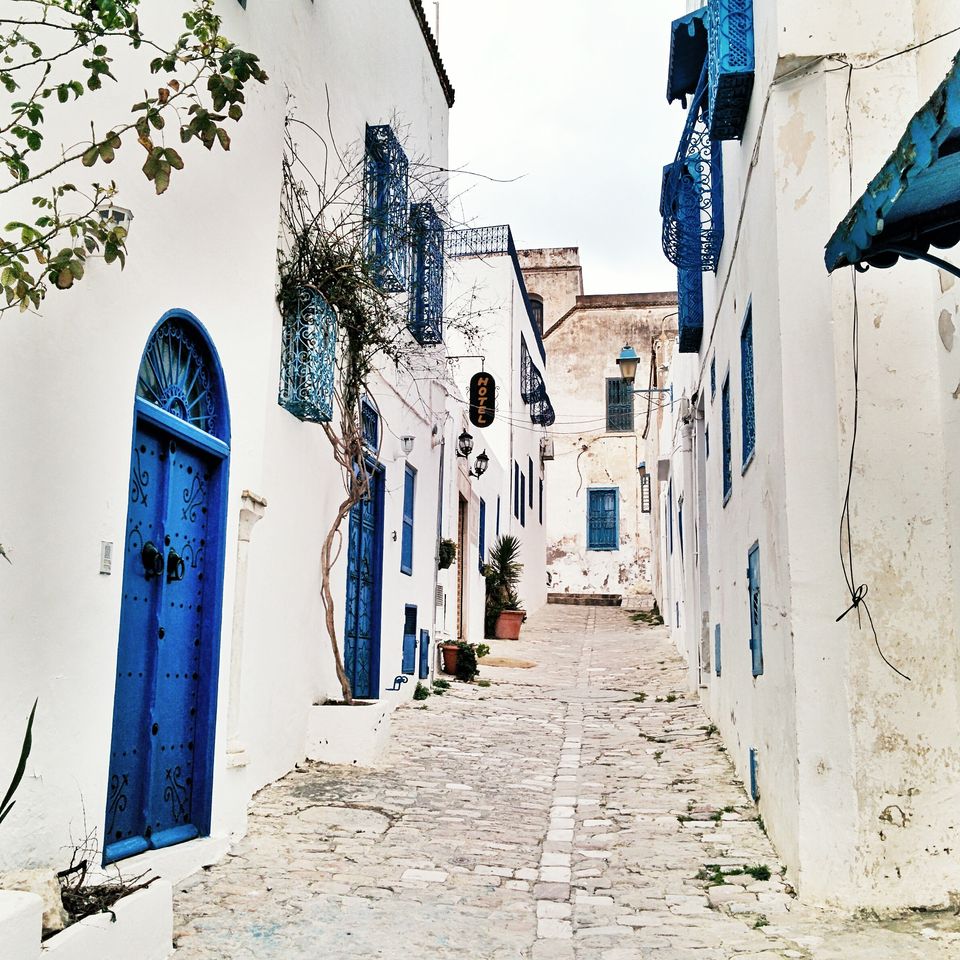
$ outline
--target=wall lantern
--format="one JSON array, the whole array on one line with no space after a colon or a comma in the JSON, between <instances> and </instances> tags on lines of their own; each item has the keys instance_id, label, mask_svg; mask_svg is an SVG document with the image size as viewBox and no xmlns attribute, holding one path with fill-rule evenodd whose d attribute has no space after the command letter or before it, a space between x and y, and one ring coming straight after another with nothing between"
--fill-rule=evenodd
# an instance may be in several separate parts
<instances>
[{"instance_id":1,"label":"wall lantern","mask_svg":"<svg viewBox=\"0 0 960 960\"><path fill-rule=\"evenodd\" d=\"M489 464L489 458L485 451L482 451L477 457L473 467L470 472L470 475L479 478L486 472Z\"/></svg>"},{"instance_id":2,"label":"wall lantern","mask_svg":"<svg viewBox=\"0 0 960 960\"><path fill-rule=\"evenodd\" d=\"M401 448L404 456L407 457L411 454L414 446L414 436L409 435L405 435L400 437Z\"/></svg>"},{"instance_id":3,"label":"wall lantern","mask_svg":"<svg viewBox=\"0 0 960 960\"><path fill-rule=\"evenodd\" d=\"M625 344L616 362L620 369L622 379L631 384L635 379L637 367L639 362L639 357L635 350L629 344Z\"/></svg>"},{"instance_id":4,"label":"wall lantern","mask_svg":"<svg viewBox=\"0 0 960 960\"><path fill-rule=\"evenodd\" d=\"M465 430L459 435L457 443L458 451L457 456L461 458L468 458L473 450L474 440L471 434Z\"/></svg>"}]
</instances>

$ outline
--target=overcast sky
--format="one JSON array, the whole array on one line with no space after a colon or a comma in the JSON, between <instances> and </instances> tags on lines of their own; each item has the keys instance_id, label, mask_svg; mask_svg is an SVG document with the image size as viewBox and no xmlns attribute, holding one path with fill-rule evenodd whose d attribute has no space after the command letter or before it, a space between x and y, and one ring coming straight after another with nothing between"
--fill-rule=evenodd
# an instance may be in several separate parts
<instances>
[{"instance_id":1,"label":"overcast sky","mask_svg":"<svg viewBox=\"0 0 960 960\"><path fill-rule=\"evenodd\" d=\"M518 247L579 246L586 293L638 292L676 288L675 271L661 253L658 207L662 166L673 158L684 117L679 102L668 107L665 96L670 21L685 11L683 0L440 0L440 48L457 95L451 118L451 165L502 179L521 177L516 183L490 183L475 177L459 178L453 189L462 199L462 217L474 225L510 223ZM431 21L435 16L435 0L424 0Z\"/></svg>"}]
</instances>

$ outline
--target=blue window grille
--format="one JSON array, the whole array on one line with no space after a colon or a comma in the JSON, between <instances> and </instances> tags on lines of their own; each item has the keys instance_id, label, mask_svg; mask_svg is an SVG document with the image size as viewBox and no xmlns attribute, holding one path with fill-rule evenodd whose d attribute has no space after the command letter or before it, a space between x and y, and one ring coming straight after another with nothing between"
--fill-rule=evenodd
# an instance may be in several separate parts
<instances>
[{"instance_id":1,"label":"blue window grille","mask_svg":"<svg viewBox=\"0 0 960 960\"><path fill-rule=\"evenodd\" d=\"M400 292L406 289L407 265L407 241L408 160L390 125L366 126L365 184L367 223L367 258L378 286L387 291Z\"/></svg>"},{"instance_id":2,"label":"blue window grille","mask_svg":"<svg viewBox=\"0 0 960 960\"><path fill-rule=\"evenodd\" d=\"M379 415L376 409L367 398L362 398L361 403L361 431L364 444L370 449L376 452L379 448Z\"/></svg>"},{"instance_id":3,"label":"blue window grille","mask_svg":"<svg viewBox=\"0 0 960 960\"><path fill-rule=\"evenodd\" d=\"M533 365L525 339L521 333L520 340L520 385L521 397L524 403L528 405L533 402L535 385L533 378Z\"/></svg>"},{"instance_id":4,"label":"blue window grille","mask_svg":"<svg viewBox=\"0 0 960 960\"><path fill-rule=\"evenodd\" d=\"M619 487L588 489L587 530L587 549L613 551L619 548Z\"/></svg>"},{"instance_id":5,"label":"blue window grille","mask_svg":"<svg viewBox=\"0 0 960 960\"><path fill-rule=\"evenodd\" d=\"M443 338L443 308L444 274L443 256L444 236L443 226L431 203L411 204L410 213L412 248L412 284L409 308L409 324L412 334L420 344L440 344Z\"/></svg>"},{"instance_id":6,"label":"blue window grille","mask_svg":"<svg viewBox=\"0 0 960 960\"><path fill-rule=\"evenodd\" d=\"M606 379L606 432L628 432L634 430L634 396L632 383L628 383L620 377Z\"/></svg>"},{"instance_id":7,"label":"blue window grille","mask_svg":"<svg viewBox=\"0 0 960 960\"><path fill-rule=\"evenodd\" d=\"M541 526L543 525L544 507L544 484L543 479L539 479L539 497L538 501L539 511L539 522Z\"/></svg>"},{"instance_id":8,"label":"blue window grille","mask_svg":"<svg viewBox=\"0 0 960 960\"><path fill-rule=\"evenodd\" d=\"M301 289L284 304L281 355L281 372L278 397L278 404L301 420L312 422L330 422L333 414L333 403L337 322L335 313L323 297L314 291Z\"/></svg>"},{"instance_id":9,"label":"blue window grille","mask_svg":"<svg viewBox=\"0 0 960 960\"><path fill-rule=\"evenodd\" d=\"M714 639L714 670L717 677L721 677L721 627L719 623L715 624Z\"/></svg>"},{"instance_id":10,"label":"blue window grille","mask_svg":"<svg viewBox=\"0 0 960 960\"><path fill-rule=\"evenodd\" d=\"M707 11L710 134L714 141L737 140L742 138L754 81L755 59L753 5L752 0L710 0Z\"/></svg>"},{"instance_id":11,"label":"blue window grille","mask_svg":"<svg viewBox=\"0 0 960 960\"><path fill-rule=\"evenodd\" d=\"M541 426L551 426L555 421L555 413L548 395L543 375L539 369L533 362L527 346L525 339L521 333L520 346L520 381L521 397L524 403L530 406L529 416L532 422Z\"/></svg>"},{"instance_id":12,"label":"blue window grille","mask_svg":"<svg viewBox=\"0 0 960 960\"><path fill-rule=\"evenodd\" d=\"M520 522L521 526L525 526L526 510L526 495L525 490L526 480L526 476L522 471L520 474L520 490L519 494L520 506Z\"/></svg>"},{"instance_id":13,"label":"blue window grille","mask_svg":"<svg viewBox=\"0 0 960 960\"><path fill-rule=\"evenodd\" d=\"M750 796L754 802L758 802L760 798L759 771L758 753L756 748L749 748L749 766Z\"/></svg>"},{"instance_id":14,"label":"blue window grille","mask_svg":"<svg viewBox=\"0 0 960 960\"><path fill-rule=\"evenodd\" d=\"M482 573L485 563L485 540L486 518L486 506L484 498L480 498L479 503L479 529L478 533L479 563L479 568Z\"/></svg>"},{"instance_id":15,"label":"blue window grille","mask_svg":"<svg viewBox=\"0 0 960 960\"><path fill-rule=\"evenodd\" d=\"M741 371L742 459L743 467L747 466L755 451L756 429L755 406L754 356L752 329L752 306L749 306L741 332L740 344L741 352Z\"/></svg>"},{"instance_id":16,"label":"blue window grille","mask_svg":"<svg viewBox=\"0 0 960 960\"><path fill-rule=\"evenodd\" d=\"M722 202L722 161L720 149L712 143L707 126L706 66L705 65L690 108L674 162L664 167L660 211L663 220L662 243L665 255L678 269L703 271L716 270L722 245L724 228Z\"/></svg>"},{"instance_id":17,"label":"blue window grille","mask_svg":"<svg viewBox=\"0 0 960 960\"><path fill-rule=\"evenodd\" d=\"M414 505L415 499L416 470L408 464L405 469L401 543L401 561L400 566L401 572L408 575L412 575L413 557Z\"/></svg>"},{"instance_id":18,"label":"blue window grille","mask_svg":"<svg viewBox=\"0 0 960 960\"><path fill-rule=\"evenodd\" d=\"M698 269L680 268L678 272L678 353L695 353L699 351L702 338L704 317L703 312L703 294L702 271Z\"/></svg>"},{"instance_id":19,"label":"blue window grille","mask_svg":"<svg viewBox=\"0 0 960 960\"><path fill-rule=\"evenodd\" d=\"M710 372L710 378L711 400L715 399L716 393L716 358L715 356L711 359Z\"/></svg>"},{"instance_id":20,"label":"blue window grille","mask_svg":"<svg viewBox=\"0 0 960 960\"><path fill-rule=\"evenodd\" d=\"M520 513L520 473L518 463L514 460L513 483L513 509L514 517L519 519Z\"/></svg>"},{"instance_id":21,"label":"blue window grille","mask_svg":"<svg viewBox=\"0 0 960 960\"><path fill-rule=\"evenodd\" d=\"M415 673L416 667L417 623L417 607L413 605L405 605L402 657L402 673L411 676Z\"/></svg>"},{"instance_id":22,"label":"blue window grille","mask_svg":"<svg viewBox=\"0 0 960 960\"><path fill-rule=\"evenodd\" d=\"M722 445L723 495L724 503L730 497L732 489L732 455L730 395L729 373L721 388Z\"/></svg>"},{"instance_id":23,"label":"blue window grille","mask_svg":"<svg viewBox=\"0 0 960 960\"><path fill-rule=\"evenodd\" d=\"M532 510L534 506L534 471L532 457L528 457L528 488L529 506Z\"/></svg>"},{"instance_id":24,"label":"blue window grille","mask_svg":"<svg viewBox=\"0 0 960 960\"><path fill-rule=\"evenodd\" d=\"M750 645L752 664L752 675L757 677L763 674L761 595L759 557L759 545L755 543L748 553L748 565L747 572L749 599L750 627Z\"/></svg>"}]
</instances>

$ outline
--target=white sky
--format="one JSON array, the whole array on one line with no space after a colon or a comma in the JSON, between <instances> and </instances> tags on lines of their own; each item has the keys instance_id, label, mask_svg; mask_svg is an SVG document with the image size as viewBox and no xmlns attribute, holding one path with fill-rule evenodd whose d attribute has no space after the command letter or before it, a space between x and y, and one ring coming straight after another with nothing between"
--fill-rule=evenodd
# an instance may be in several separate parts
<instances>
[{"instance_id":1,"label":"white sky","mask_svg":"<svg viewBox=\"0 0 960 960\"><path fill-rule=\"evenodd\" d=\"M457 177L452 192L461 196L462 212L455 204L452 215L477 226L510 222L518 247L579 246L586 293L635 292L676 289L675 269L664 259L660 246L659 196L662 167L673 158L684 118L679 102L668 107L665 96L670 20L685 13L683 0L440 0L440 49L457 96L451 115L451 165L502 179L523 177L515 183L490 183L475 177ZM423 0L431 22L435 15L435 0Z\"/></svg>"}]
</instances>

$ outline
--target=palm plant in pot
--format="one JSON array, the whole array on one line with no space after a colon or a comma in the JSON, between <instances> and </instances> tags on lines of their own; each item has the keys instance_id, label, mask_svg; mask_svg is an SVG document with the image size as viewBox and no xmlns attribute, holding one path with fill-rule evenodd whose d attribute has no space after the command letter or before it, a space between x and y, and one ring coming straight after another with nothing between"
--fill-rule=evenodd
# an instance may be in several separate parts
<instances>
[{"instance_id":1,"label":"palm plant in pot","mask_svg":"<svg viewBox=\"0 0 960 960\"><path fill-rule=\"evenodd\" d=\"M490 550L489 561L484 568L486 587L485 630L487 636L493 636L498 639L518 639L522 622L526 616L516 591L524 566L519 561L521 545L518 538L510 534L504 534L497 539Z\"/></svg>"}]
</instances>

